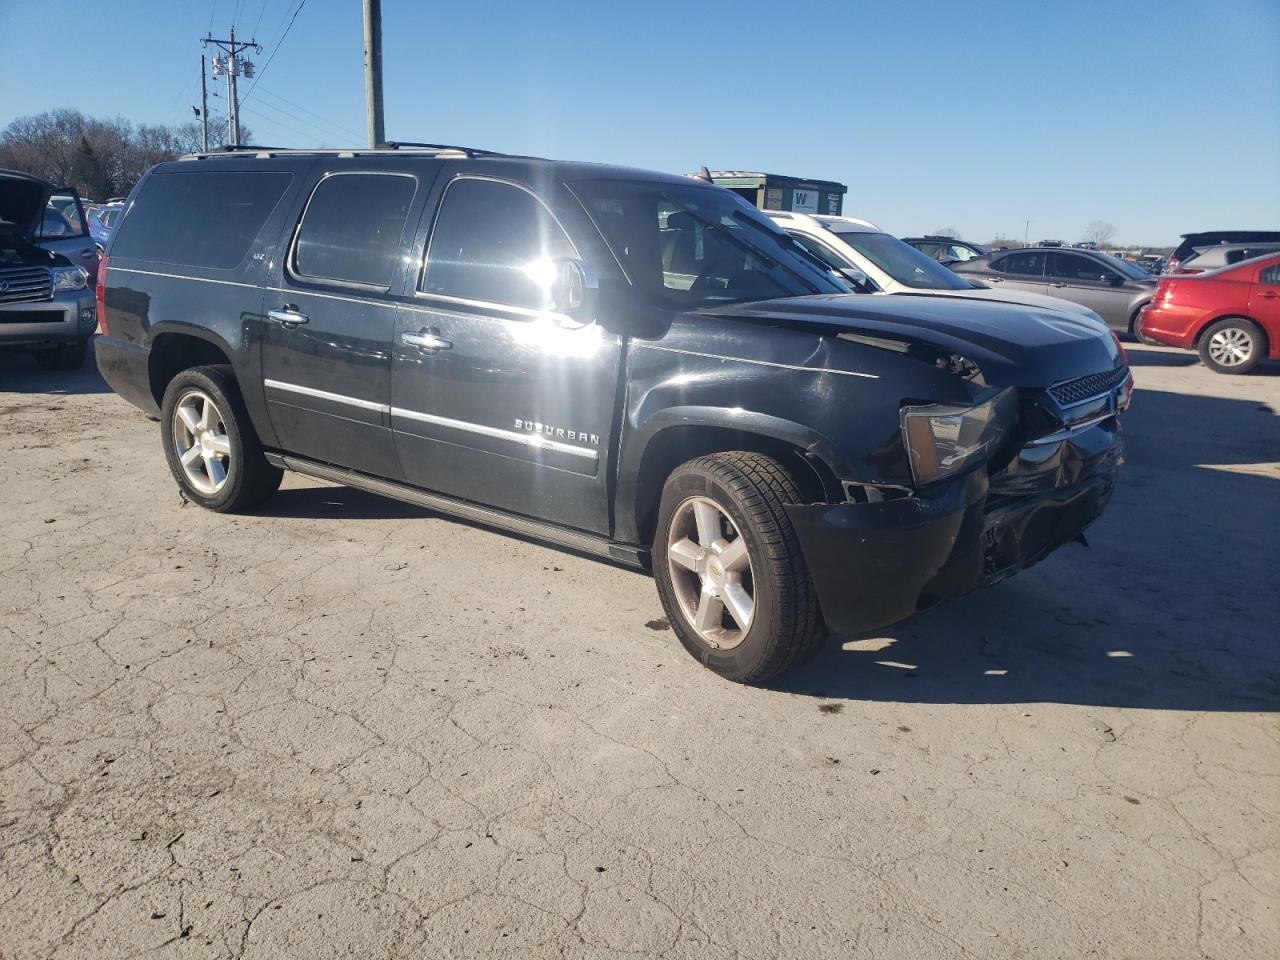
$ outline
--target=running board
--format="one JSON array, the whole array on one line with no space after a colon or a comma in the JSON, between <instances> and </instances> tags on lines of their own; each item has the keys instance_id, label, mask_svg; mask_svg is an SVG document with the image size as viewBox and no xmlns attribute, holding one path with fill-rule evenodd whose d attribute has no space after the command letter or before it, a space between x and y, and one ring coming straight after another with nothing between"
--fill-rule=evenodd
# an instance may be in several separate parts
<instances>
[{"instance_id":1,"label":"running board","mask_svg":"<svg viewBox=\"0 0 1280 960\"><path fill-rule=\"evenodd\" d=\"M615 543L605 538L485 507L387 480L372 477L342 468L285 454L267 451L264 456L272 465L318 479L352 487L426 508L430 510L629 566L642 569L646 567L647 551Z\"/></svg>"}]
</instances>

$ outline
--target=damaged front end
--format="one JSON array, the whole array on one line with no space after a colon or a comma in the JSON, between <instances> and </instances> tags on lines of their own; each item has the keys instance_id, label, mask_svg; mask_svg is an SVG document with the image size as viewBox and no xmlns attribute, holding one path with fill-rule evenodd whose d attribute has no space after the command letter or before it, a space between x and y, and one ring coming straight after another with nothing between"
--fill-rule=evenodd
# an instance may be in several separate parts
<instances>
[{"instance_id":1,"label":"damaged front end","mask_svg":"<svg viewBox=\"0 0 1280 960\"><path fill-rule=\"evenodd\" d=\"M1078 539L1109 502L1124 454L1118 414L1128 406L1133 381L1125 365L1080 377L1042 389L1010 388L993 392L968 409L911 404L903 407L903 442L912 461L913 487L846 486L850 501L839 504L788 505L786 509L800 539L828 626L838 633L855 634L888 626L938 603L1005 578L1039 561L1064 544Z\"/></svg>"}]
</instances>

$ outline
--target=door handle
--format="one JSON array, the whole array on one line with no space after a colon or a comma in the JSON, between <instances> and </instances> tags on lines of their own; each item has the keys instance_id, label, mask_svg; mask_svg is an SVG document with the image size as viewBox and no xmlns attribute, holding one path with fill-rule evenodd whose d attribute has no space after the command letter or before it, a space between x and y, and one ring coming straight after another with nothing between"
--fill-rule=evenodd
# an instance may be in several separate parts
<instances>
[{"instance_id":1,"label":"door handle","mask_svg":"<svg viewBox=\"0 0 1280 960\"><path fill-rule=\"evenodd\" d=\"M1280 295L1275 292L1271 291L1266 291L1261 296L1266 299L1277 299Z\"/></svg>"},{"instance_id":2,"label":"door handle","mask_svg":"<svg viewBox=\"0 0 1280 960\"><path fill-rule=\"evenodd\" d=\"M1004 282L1004 279L1000 277L989 276L985 276L982 278L984 282L993 283L1000 283Z\"/></svg>"},{"instance_id":3,"label":"door handle","mask_svg":"<svg viewBox=\"0 0 1280 960\"><path fill-rule=\"evenodd\" d=\"M91 259L97 257L97 253L96 249L90 249L82 252L81 257L85 259Z\"/></svg>"},{"instance_id":4,"label":"door handle","mask_svg":"<svg viewBox=\"0 0 1280 960\"><path fill-rule=\"evenodd\" d=\"M1063 282L1050 282L1049 285L1050 287L1059 288L1063 288L1067 286L1067 284Z\"/></svg>"},{"instance_id":5,"label":"door handle","mask_svg":"<svg viewBox=\"0 0 1280 960\"><path fill-rule=\"evenodd\" d=\"M452 348L452 342L440 336L438 331L431 328L426 328L416 332L403 332L400 337L402 343L428 350L447 350Z\"/></svg>"},{"instance_id":6,"label":"door handle","mask_svg":"<svg viewBox=\"0 0 1280 960\"><path fill-rule=\"evenodd\" d=\"M286 328L292 328L308 322L309 318L297 310L296 306L287 303L283 308L268 311L268 318L281 324Z\"/></svg>"}]
</instances>

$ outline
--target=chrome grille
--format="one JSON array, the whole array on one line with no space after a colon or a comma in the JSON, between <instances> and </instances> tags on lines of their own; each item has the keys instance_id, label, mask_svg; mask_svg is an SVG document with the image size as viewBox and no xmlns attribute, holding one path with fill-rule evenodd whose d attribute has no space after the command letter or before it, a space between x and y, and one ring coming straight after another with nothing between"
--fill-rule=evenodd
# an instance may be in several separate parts
<instances>
[{"instance_id":1,"label":"chrome grille","mask_svg":"<svg viewBox=\"0 0 1280 960\"><path fill-rule=\"evenodd\" d=\"M1109 371L1088 375L1054 385L1047 391L1060 406L1070 406L1107 392L1121 385L1128 375L1127 365Z\"/></svg>"},{"instance_id":2,"label":"chrome grille","mask_svg":"<svg viewBox=\"0 0 1280 960\"><path fill-rule=\"evenodd\" d=\"M43 267L20 267L18 268L0 268L0 304L37 301L49 299L52 294L52 281L50 271Z\"/></svg>"}]
</instances>

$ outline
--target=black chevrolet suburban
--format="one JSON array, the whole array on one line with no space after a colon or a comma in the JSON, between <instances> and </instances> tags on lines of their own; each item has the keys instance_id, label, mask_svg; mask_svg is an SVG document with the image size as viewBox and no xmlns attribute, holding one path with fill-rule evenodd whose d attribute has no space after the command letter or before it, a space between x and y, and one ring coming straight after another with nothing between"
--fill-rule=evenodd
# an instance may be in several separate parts
<instances>
[{"instance_id":1,"label":"black chevrolet suburban","mask_svg":"<svg viewBox=\"0 0 1280 960\"><path fill-rule=\"evenodd\" d=\"M246 509L274 493L285 469L406 500L448 514L653 571L670 623L686 648L711 670L736 681L762 681L815 652L829 629L845 634L885 627L937 602L1011 575L1079 536L1107 505L1123 454L1118 418L1133 385L1120 343L1100 324L1065 313L953 298L857 295L771 221L732 192L696 180L617 167L517 157L459 148L404 145L369 151L242 150L189 157L153 168L134 190L102 266L102 332L95 349L102 374L119 394L160 419L164 456L185 497L215 511Z\"/></svg>"}]
</instances>

